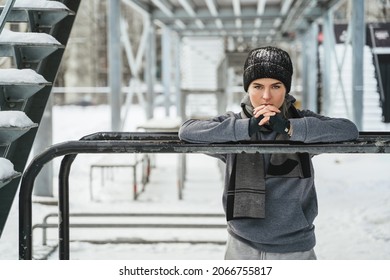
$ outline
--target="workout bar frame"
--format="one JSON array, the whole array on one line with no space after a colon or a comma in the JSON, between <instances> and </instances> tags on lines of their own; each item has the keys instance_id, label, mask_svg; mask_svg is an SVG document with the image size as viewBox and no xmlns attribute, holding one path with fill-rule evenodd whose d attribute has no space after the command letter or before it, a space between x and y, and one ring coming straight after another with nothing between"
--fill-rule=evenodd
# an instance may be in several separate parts
<instances>
[{"instance_id":1,"label":"workout bar frame","mask_svg":"<svg viewBox=\"0 0 390 280\"><path fill-rule=\"evenodd\" d=\"M26 169L22 177L19 196L19 259L32 259L32 192L35 179L44 165L56 157L63 156L59 173L59 211L60 215L59 232L59 259L69 259L69 176L72 163L78 154L117 153L190 153L213 154L244 153L305 153L317 154L326 153L390 153L390 132L361 132L358 140L334 143L314 143L306 144L301 142L283 141L272 141L250 142L203 144L197 144L187 143L179 139L177 133L165 132L158 132L154 133L144 132L100 132L83 137L78 141L71 141L53 145L34 158Z\"/></svg>"}]
</instances>

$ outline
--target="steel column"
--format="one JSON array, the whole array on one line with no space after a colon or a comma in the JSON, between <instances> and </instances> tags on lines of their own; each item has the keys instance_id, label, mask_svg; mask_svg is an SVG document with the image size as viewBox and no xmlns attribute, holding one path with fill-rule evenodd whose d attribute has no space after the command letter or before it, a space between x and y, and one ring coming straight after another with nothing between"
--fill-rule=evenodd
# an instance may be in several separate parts
<instances>
[{"instance_id":1,"label":"steel column","mask_svg":"<svg viewBox=\"0 0 390 280\"><path fill-rule=\"evenodd\" d=\"M121 124L121 99L122 77L122 68L120 31L120 0L111 0L107 2L108 24L108 32L107 36L108 40L108 57L109 71L108 82L110 89L111 115L111 131L119 131Z\"/></svg>"},{"instance_id":2,"label":"steel column","mask_svg":"<svg viewBox=\"0 0 390 280\"><path fill-rule=\"evenodd\" d=\"M352 93L353 103L353 119L355 123L359 130L363 130L363 96L364 90L363 73L364 65L363 61L365 40L365 33L364 0L354 0L356 1L351 1L352 5L352 17L351 21L353 57L352 64L353 73L352 82L353 89Z\"/></svg>"}]
</instances>

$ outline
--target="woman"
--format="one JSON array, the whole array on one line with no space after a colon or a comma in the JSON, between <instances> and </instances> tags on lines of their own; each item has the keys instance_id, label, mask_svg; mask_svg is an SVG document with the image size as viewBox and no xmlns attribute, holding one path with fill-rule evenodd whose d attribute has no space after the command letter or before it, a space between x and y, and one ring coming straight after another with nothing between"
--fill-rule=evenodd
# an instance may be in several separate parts
<instances>
[{"instance_id":1,"label":"woman","mask_svg":"<svg viewBox=\"0 0 390 280\"><path fill-rule=\"evenodd\" d=\"M225 184L223 196L223 204L226 215L229 235L224 259L317 259L313 248L316 242L313 222L318 213L316 193L314 183L314 173L310 155L306 153L288 154L235 154L215 155L226 163ZM278 48L269 46L252 50L245 61L243 79L244 90L248 93L241 102L242 111L238 113L230 112L205 121L191 119L183 123L179 132L180 139L194 143L205 143L270 140L288 140L308 143L315 142L331 142L353 140L358 137L358 130L352 122L346 119L324 117L308 110L299 110L294 107L295 98L289 95L293 71L293 67L288 53Z\"/></svg>"}]
</instances>

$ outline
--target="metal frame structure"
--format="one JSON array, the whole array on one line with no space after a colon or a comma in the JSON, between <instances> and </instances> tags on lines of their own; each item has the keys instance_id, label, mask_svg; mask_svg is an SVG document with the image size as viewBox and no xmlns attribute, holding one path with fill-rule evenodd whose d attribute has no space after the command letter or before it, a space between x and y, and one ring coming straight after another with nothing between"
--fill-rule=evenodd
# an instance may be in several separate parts
<instances>
[{"instance_id":1,"label":"metal frame structure","mask_svg":"<svg viewBox=\"0 0 390 280\"><path fill-rule=\"evenodd\" d=\"M132 2L150 15L152 21L157 21L170 28L181 36L227 36L247 38L251 39L255 37L260 41L265 41L272 42L284 39L289 36L308 29L310 23L320 18L325 11L330 9L340 1L316 0L318 1L304 0L295 1L289 0L175 0L133 0Z\"/></svg>"},{"instance_id":2,"label":"metal frame structure","mask_svg":"<svg viewBox=\"0 0 390 280\"><path fill-rule=\"evenodd\" d=\"M19 259L32 259L32 200L31 195L33 190L35 178L46 163L57 157L65 155L61 163L59 175L59 211L60 215L59 232L59 245L60 259L69 259L69 177L72 164L78 154L111 153L189 153L215 154L236 153L286 153L307 152L312 154L331 153L390 153L390 133L361 133L359 138L355 141L336 143L322 143L306 144L298 142L282 141L264 141L256 143L243 142L239 143L192 144L180 141L176 133L110 133L105 132L94 134L84 137L79 141L64 142L51 147L36 157L30 164L23 175L19 196Z\"/></svg>"},{"instance_id":3,"label":"metal frame structure","mask_svg":"<svg viewBox=\"0 0 390 280\"><path fill-rule=\"evenodd\" d=\"M149 30L143 38L147 42L138 48L138 52L145 55L144 81L147 85L146 98L146 111L148 119L153 117L154 89L156 78L156 30L161 30L162 59L161 63L163 92L164 92L166 115L169 115L170 96L173 89L176 93L177 115L182 117L180 73L176 66L180 65L180 56L171 57L171 53L177 52L184 37L221 38L230 39L233 44L232 52L245 51L251 48L266 44L278 44L282 43L296 46L301 56L303 69L297 72L302 74L302 104L304 108L319 112L326 113L331 105L331 90L329 86L329 67L325 67L322 74L324 85L322 108L317 107L319 103L317 90L318 62L316 58L318 45L317 40L320 24L328 31L324 37L325 55L329 58L335 43L331 26L333 26L333 10L337 9L347 0L300 0L296 1L288 0L118 0L110 1L110 5L119 6L120 2L130 6L143 15L145 29ZM351 45L353 49L354 77L352 86L354 91L353 98L353 104L346 104L352 120L362 129L362 113L363 108L362 91L363 76L362 57L364 42L364 0L349 1L352 14L350 22ZM120 93L118 86L113 84L111 88L112 97L112 127L115 132L121 118L118 97ZM118 79L121 67L117 65L110 70L110 76ZM119 14L110 13L108 16L116 19L121 18ZM113 36L110 44L117 44ZM344 88L341 81L341 94ZM113 62L119 59L112 57ZM171 77L176 77L174 82Z\"/></svg>"}]
</instances>

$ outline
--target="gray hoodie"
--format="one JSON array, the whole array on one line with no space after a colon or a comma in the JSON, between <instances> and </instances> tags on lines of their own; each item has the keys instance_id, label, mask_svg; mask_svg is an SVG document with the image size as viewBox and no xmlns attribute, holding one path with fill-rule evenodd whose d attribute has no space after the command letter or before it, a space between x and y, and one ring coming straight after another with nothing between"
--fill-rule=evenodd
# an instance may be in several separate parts
<instances>
[{"instance_id":1,"label":"gray hoodie","mask_svg":"<svg viewBox=\"0 0 390 280\"><path fill-rule=\"evenodd\" d=\"M236 219L228 221L228 232L235 237L262 251L280 253L303 251L311 250L315 245L314 227L313 222L318 212L316 192L314 182L314 170L310 159L310 166L311 176L307 178L296 176L266 176L265 181L266 190L265 203L266 217L261 219ZM228 112L209 120L200 120L190 119L183 123L179 131L179 139L193 143L218 143L227 142L250 141L252 137L248 135L249 118L243 118L241 113ZM308 110L298 111L301 117L289 119L294 132L289 140L307 143L320 142L332 142L352 140L357 138L359 133L355 125L347 119L324 117ZM232 164L235 159L236 154L227 154L223 155L214 155L226 163L225 182L223 197L223 205L226 212L228 182L232 172ZM277 132L269 131L263 131L257 134L257 140L274 140ZM264 173L268 169L272 155L264 154Z\"/></svg>"}]
</instances>

